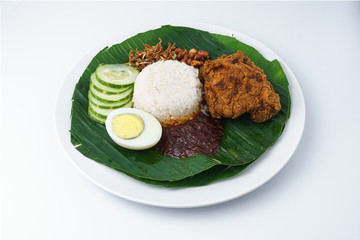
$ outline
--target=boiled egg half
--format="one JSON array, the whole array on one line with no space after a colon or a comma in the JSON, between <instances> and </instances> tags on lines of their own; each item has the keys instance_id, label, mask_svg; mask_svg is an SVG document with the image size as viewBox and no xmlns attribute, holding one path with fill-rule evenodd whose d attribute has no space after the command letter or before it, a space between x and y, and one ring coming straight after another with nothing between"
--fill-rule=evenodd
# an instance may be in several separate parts
<instances>
[{"instance_id":1,"label":"boiled egg half","mask_svg":"<svg viewBox=\"0 0 360 240\"><path fill-rule=\"evenodd\" d=\"M162 128L160 123L155 117L148 113L138 109L132 108L120 108L111 112L108 116L105 122L106 129L109 135L114 142L121 146L125 148L136 150L141 150L146 149L152 147L158 143L161 137L162 133Z\"/></svg>"}]
</instances>

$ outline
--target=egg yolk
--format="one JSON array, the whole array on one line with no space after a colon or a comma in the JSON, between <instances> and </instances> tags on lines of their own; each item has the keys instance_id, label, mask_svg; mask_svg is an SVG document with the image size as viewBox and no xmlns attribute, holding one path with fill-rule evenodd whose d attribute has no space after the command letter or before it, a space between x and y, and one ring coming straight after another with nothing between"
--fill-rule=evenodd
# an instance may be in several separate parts
<instances>
[{"instance_id":1,"label":"egg yolk","mask_svg":"<svg viewBox=\"0 0 360 240\"><path fill-rule=\"evenodd\" d=\"M142 118L137 115L128 113L124 114L122 114L117 116L113 118L112 123L112 127L114 132L119 138L126 139L130 139L138 137L143 131L144 129L144 123L142 119Z\"/></svg>"}]
</instances>

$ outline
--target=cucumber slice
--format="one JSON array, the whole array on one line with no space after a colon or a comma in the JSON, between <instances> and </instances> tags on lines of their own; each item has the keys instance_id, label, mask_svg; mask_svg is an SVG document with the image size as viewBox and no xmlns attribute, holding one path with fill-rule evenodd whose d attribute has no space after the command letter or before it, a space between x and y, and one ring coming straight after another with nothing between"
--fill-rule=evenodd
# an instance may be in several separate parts
<instances>
[{"instance_id":1,"label":"cucumber slice","mask_svg":"<svg viewBox=\"0 0 360 240\"><path fill-rule=\"evenodd\" d=\"M98 66L95 72L96 74L97 80L102 84L109 87L118 89L121 88L127 87L133 85L139 73L140 72L136 69L128 65L124 64L103 64Z\"/></svg>"},{"instance_id":2,"label":"cucumber slice","mask_svg":"<svg viewBox=\"0 0 360 240\"><path fill-rule=\"evenodd\" d=\"M95 106L90 102L89 103L89 112L90 112L97 117L101 119L106 119L107 117L114 109L102 109ZM130 100L130 102L124 105L123 107L126 108L131 108L133 103Z\"/></svg>"},{"instance_id":3,"label":"cucumber slice","mask_svg":"<svg viewBox=\"0 0 360 240\"><path fill-rule=\"evenodd\" d=\"M92 119L97 122L101 124L105 124L105 122L106 118L102 118L97 116L94 114L94 110L92 109L90 105L89 104L88 113L89 115L91 119Z\"/></svg>"},{"instance_id":4,"label":"cucumber slice","mask_svg":"<svg viewBox=\"0 0 360 240\"><path fill-rule=\"evenodd\" d=\"M126 100L127 99L132 98L133 88L133 87L130 88L124 92L114 95L110 95L97 91L91 84L90 87L90 91L94 98L102 102L107 103L118 103Z\"/></svg>"},{"instance_id":5,"label":"cucumber slice","mask_svg":"<svg viewBox=\"0 0 360 240\"><path fill-rule=\"evenodd\" d=\"M91 102L93 106L95 106L99 108L106 109L115 109L123 107L126 104L133 99L130 98L126 99L123 101L122 101L115 103L105 103L98 100L91 94L91 91L89 91L88 98L89 98L89 102Z\"/></svg>"},{"instance_id":6,"label":"cucumber slice","mask_svg":"<svg viewBox=\"0 0 360 240\"><path fill-rule=\"evenodd\" d=\"M112 88L107 86L100 83L97 78L95 72L91 75L90 80L90 84L93 85L93 88L100 92L107 94L112 95L118 94L126 91L130 88L132 87L132 86L121 88Z\"/></svg>"}]
</instances>

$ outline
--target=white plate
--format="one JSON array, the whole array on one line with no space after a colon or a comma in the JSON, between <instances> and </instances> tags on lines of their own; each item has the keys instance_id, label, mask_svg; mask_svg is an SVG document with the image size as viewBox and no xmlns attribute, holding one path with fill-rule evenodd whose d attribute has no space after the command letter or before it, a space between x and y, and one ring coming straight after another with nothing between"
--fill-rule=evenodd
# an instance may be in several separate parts
<instances>
[{"instance_id":1,"label":"white plate","mask_svg":"<svg viewBox=\"0 0 360 240\"><path fill-rule=\"evenodd\" d=\"M221 203L244 195L254 190L264 184L279 172L289 160L297 148L303 132L305 121L305 105L301 89L294 75L288 66L270 49L256 40L246 35L236 31L217 26L204 24L185 24L173 24L171 25L187 26L229 36L234 36L239 40L254 47L265 57L270 60L278 59L281 64L290 84L291 104L291 115L281 136L276 143L244 171L237 176L202 187L198 187L175 189L169 189L162 187L149 185L135 180L121 173L87 158L77 151L71 143L69 130L70 126L71 98L76 84L88 64L98 51L105 47L123 41L136 33L131 33L116 39L91 52L85 57L80 62L70 73L68 77L64 82L57 99L55 110L55 123L58 136L62 146L66 153L78 170L92 182L107 191L112 193L117 196L140 203L163 207L184 208L206 206Z\"/></svg>"}]
</instances>

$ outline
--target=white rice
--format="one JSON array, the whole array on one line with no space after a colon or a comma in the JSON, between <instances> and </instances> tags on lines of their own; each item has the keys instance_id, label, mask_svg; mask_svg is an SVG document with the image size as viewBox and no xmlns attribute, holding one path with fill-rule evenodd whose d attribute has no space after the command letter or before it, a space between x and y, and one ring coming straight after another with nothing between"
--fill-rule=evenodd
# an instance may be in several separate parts
<instances>
[{"instance_id":1,"label":"white rice","mask_svg":"<svg viewBox=\"0 0 360 240\"><path fill-rule=\"evenodd\" d=\"M162 123L171 119L175 119L196 113L199 109L199 105L202 100L202 84L198 77L198 70L178 61L168 60L166 61L159 61L148 66L142 70L135 81L133 99L134 107L150 113Z\"/></svg>"}]
</instances>

